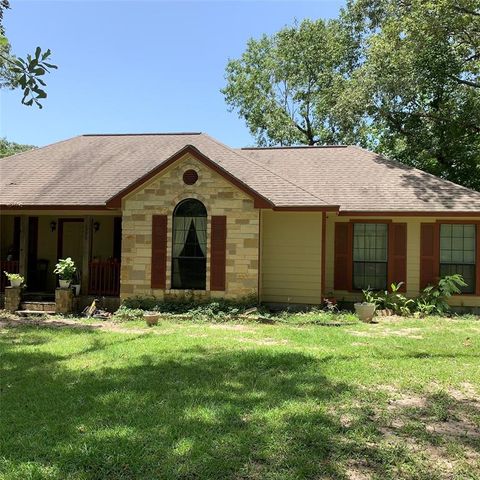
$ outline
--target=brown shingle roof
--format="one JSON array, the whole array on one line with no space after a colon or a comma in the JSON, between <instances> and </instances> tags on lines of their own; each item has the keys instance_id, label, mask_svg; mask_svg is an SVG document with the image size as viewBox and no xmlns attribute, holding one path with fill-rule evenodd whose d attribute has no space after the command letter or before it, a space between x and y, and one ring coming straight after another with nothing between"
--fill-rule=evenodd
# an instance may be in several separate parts
<instances>
[{"instance_id":1,"label":"brown shingle roof","mask_svg":"<svg viewBox=\"0 0 480 480\"><path fill-rule=\"evenodd\" d=\"M213 162L276 207L321 207L340 206L340 210L371 211L452 211L480 212L480 194L422 172L388 160L356 147L327 147L252 149L231 149L205 134L195 133L176 134L84 135L41 148L0 159L0 205L51 206L103 206L113 197L140 178L158 167L187 145L192 145Z\"/></svg>"},{"instance_id":2,"label":"brown shingle roof","mask_svg":"<svg viewBox=\"0 0 480 480\"><path fill-rule=\"evenodd\" d=\"M313 193L319 194L326 203L340 205L340 211L351 211L400 212L404 211L427 212L446 212L451 211L480 212L480 193L439 178L356 146L331 146L322 147L250 148L240 150L263 165Z\"/></svg>"}]
</instances>

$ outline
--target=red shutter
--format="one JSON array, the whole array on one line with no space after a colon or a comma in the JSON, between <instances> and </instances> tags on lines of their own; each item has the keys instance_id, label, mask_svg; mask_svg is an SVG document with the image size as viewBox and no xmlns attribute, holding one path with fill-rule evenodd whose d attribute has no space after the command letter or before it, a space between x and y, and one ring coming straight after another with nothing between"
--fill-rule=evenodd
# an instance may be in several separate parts
<instances>
[{"instance_id":1,"label":"red shutter","mask_svg":"<svg viewBox=\"0 0 480 480\"><path fill-rule=\"evenodd\" d=\"M439 224L433 223L422 223L421 226L420 253L420 288L423 289L429 284L433 284L437 282L439 274Z\"/></svg>"},{"instance_id":2,"label":"red shutter","mask_svg":"<svg viewBox=\"0 0 480 480\"><path fill-rule=\"evenodd\" d=\"M164 289L166 288L166 269L167 247L167 215L152 215L152 248L151 271L151 288Z\"/></svg>"},{"instance_id":3,"label":"red shutter","mask_svg":"<svg viewBox=\"0 0 480 480\"><path fill-rule=\"evenodd\" d=\"M335 223L335 242L334 265L334 290L352 290L352 274L353 262L352 241L353 229L351 223Z\"/></svg>"},{"instance_id":4,"label":"red shutter","mask_svg":"<svg viewBox=\"0 0 480 480\"><path fill-rule=\"evenodd\" d=\"M389 238L388 261L388 288L393 283L405 282L404 283L399 291L406 292L407 268L407 223L391 223L389 226Z\"/></svg>"},{"instance_id":5,"label":"red shutter","mask_svg":"<svg viewBox=\"0 0 480 480\"><path fill-rule=\"evenodd\" d=\"M211 244L210 267L210 290L224 291L226 282L226 216L211 216Z\"/></svg>"}]
</instances>

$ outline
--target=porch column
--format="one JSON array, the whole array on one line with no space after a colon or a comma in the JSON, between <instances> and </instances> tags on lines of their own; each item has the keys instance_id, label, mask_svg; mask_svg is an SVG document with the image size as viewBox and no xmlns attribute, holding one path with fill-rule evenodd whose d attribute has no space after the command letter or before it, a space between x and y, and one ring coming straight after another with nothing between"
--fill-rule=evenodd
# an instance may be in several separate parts
<instances>
[{"instance_id":1,"label":"porch column","mask_svg":"<svg viewBox=\"0 0 480 480\"><path fill-rule=\"evenodd\" d=\"M88 295L89 277L89 265L91 257L92 245L92 240L93 220L92 216L86 216L84 219L83 244L82 266L81 269L82 273L81 284L81 295Z\"/></svg>"},{"instance_id":2,"label":"porch column","mask_svg":"<svg viewBox=\"0 0 480 480\"><path fill-rule=\"evenodd\" d=\"M29 223L28 216L22 215L20 218L20 231L19 254L19 273L26 278L26 282L28 283L27 275L28 263L28 227Z\"/></svg>"}]
</instances>

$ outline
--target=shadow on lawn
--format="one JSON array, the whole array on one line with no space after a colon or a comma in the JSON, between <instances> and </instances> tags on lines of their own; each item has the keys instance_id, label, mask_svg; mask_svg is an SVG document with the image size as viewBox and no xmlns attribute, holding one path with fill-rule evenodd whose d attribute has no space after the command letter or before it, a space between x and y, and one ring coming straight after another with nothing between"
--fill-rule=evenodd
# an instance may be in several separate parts
<instances>
[{"instance_id":1,"label":"shadow on lawn","mask_svg":"<svg viewBox=\"0 0 480 480\"><path fill-rule=\"evenodd\" d=\"M2 356L1 418L0 441L1 456L0 470L18 471L18 475L9 478L26 478L25 469L36 478L142 479L247 479L348 478L342 463L352 459L381 475L387 472L393 456L403 454L384 451L377 444L378 426L368 412L360 414L346 427L335 407L348 399L369 395L348 384L329 380L322 371L326 362L334 360L334 356L320 359L301 353L266 349L244 350L210 350L197 346L179 351L158 350L158 355L136 357L131 366L121 367L111 363L111 357L102 356L103 343L91 338L85 348L74 355L61 356L43 352L21 352L8 344ZM85 362L82 370L70 369L61 361L78 356ZM118 345L136 341L138 336L107 343ZM46 466L50 467L49 476L41 470Z\"/></svg>"}]
</instances>

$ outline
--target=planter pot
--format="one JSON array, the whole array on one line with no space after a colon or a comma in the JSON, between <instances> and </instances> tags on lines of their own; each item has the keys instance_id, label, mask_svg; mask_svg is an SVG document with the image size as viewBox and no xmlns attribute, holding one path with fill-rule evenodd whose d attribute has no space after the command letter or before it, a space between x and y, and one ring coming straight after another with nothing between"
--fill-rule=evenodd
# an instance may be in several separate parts
<instances>
[{"instance_id":1,"label":"planter pot","mask_svg":"<svg viewBox=\"0 0 480 480\"><path fill-rule=\"evenodd\" d=\"M355 303L354 305L356 313L361 321L366 322L371 322L372 319L375 313L375 304L371 303Z\"/></svg>"},{"instance_id":2,"label":"planter pot","mask_svg":"<svg viewBox=\"0 0 480 480\"><path fill-rule=\"evenodd\" d=\"M79 296L80 290L81 285L79 284L73 284L72 286L74 289L74 294L75 296Z\"/></svg>"},{"instance_id":3,"label":"planter pot","mask_svg":"<svg viewBox=\"0 0 480 480\"><path fill-rule=\"evenodd\" d=\"M22 283L22 280L20 279L10 279L10 285L13 287L20 287Z\"/></svg>"},{"instance_id":4,"label":"planter pot","mask_svg":"<svg viewBox=\"0 0 480 480\"><path fill-rule=\"evenodd\" d=\"M60 288L69 288L71 281L72 280L67 280L61 279L60 278L59 283Z\"/></svg>"},{"instance_id":5,"label":"planter pot","mask_svg":"<svg viewBox=\"0 0 480 480\"><path fill-rule=\"evenodd\" d=\"M148 326L152 326L157 325L159 320L160 314L154 313L156 314L145 313L143 316Z\"/></svg>"}]
</instances>

